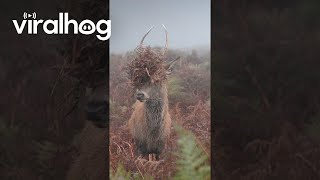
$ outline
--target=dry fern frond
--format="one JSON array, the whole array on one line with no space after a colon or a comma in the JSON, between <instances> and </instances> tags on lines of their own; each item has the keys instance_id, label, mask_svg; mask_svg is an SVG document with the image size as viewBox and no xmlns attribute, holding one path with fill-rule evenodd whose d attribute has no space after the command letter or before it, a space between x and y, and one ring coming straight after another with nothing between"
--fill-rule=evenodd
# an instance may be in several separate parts
<instances>
[{"instance_id":1,"label":"dry fern frond","mask_svg":"<svg viewBox=\"0 0 320 180\"><path fill-rule=\"evenodd\" d=\"M136 49L136 55L133 60L129 63L127 68L127 72L132 83L134 87L139 87L147 83L160 83L167 79L165 66L164 55L160 52L157 51L149 46L146 47L140 46Z\"/></svg>"}]
</instances>

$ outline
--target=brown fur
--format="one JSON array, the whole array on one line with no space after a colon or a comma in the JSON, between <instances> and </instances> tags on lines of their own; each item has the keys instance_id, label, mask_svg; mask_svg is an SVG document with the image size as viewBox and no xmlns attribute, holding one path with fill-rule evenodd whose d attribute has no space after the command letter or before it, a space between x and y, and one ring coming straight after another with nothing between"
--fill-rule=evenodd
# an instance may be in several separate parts
<instances>
[{"instance_id":1,"label":"brown fur","mask_svg":"<svg viewBox=\"0 0 320 180\"><path fill-rule=\"evenodd\" d=\"M156 100L152 99L144 102L137 101L134 105L134 111L131 117L128 122L129 128L134 140L137 147L138 153L145 155L148 154L154 153L158 155L160 154L162 150L166 140L170 136L171 120L170 115L168 109L168 103L167 86L165 81L160 86L154 87L158 92L154 93L150 92L150 98L160 98ZM144 147L139 149L139 142L143 144ZM158 132L153 131L158 129ZM157 117L160 118L157 121Z\"/></svg>"}]
</instances>

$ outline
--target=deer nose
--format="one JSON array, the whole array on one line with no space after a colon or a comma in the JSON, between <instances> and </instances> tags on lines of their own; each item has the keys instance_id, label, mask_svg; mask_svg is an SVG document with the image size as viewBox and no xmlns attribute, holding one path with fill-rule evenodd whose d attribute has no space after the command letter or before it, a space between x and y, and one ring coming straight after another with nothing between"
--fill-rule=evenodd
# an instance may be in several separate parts
<instances>
[{"instance_id":1,"label":"deer nose","mask_svg":"<svg viewBox=\"0 0 320 180\"><path fill-rule=\"evenodd\" d=\"M139 91L136 95L136 98L139 100L143 100L145 96L144 97L144 93L140 92Z\"/></svg>"}]
</instances>

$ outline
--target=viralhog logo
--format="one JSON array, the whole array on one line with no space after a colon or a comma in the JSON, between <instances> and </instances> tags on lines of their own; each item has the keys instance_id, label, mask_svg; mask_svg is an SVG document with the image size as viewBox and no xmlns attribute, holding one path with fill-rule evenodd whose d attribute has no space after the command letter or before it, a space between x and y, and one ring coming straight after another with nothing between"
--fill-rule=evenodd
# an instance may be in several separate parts
<instances>
[{"instance_id":1,"label":"viralhog logo","mask_svg":"<svg viewBox=\"0 0 320 180\"><path fill-rule=\"evenodd\" d=\"M111 35L111 20L107 20L101 19L96 24L90 20L86 19L78 23L76 20L72 19L69 20L68 13L64 13L60 12L58 20L54 20L50 19L46 20L40 19L36 20L36 14L35 12L31 14L25 13L24 12L22 21L19 25L17 20L12 20L16 30L18 34L22 34L27 23L27 34L37 34L39 29L38 28L42 25L43 31L47 34L69 34L69 25L72 24L73 26L73 34L79 34L89 35L97 32L96 37L100 40L104 41L109 39ZM105 25L106 28L102 29L102 26Z\"/></svg>"}]
</instances>

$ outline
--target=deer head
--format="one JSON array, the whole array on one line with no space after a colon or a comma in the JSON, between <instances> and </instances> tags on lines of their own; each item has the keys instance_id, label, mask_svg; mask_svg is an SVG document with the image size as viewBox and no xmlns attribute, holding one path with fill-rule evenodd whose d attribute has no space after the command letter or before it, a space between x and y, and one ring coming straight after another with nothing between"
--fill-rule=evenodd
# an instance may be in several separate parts
<instances>
[{"instance_id":1,"label":"deer head","mask_svg":"<svg viewBox=\"0 0 320 180\"><path fill-rule=\"evenodd\" d=\"M164 81L160 83L153 83L150 78L138 87L134 87L136 88L136 92L135 96L138 101L143 102L149 100L160 100L164 98L166 98L167 94L166 85L166 81ZM179 56L178 58L172 61L168 62L166 62L165 67L166 72L165 72L167 76L171 74L173 68L176 63L180 58ZM164 48L162 51L162 55L165 56L168 48L168 33L166 27L162 25L165 31L166 35L166 43ZM138 47L142 47L145 39L150 32L154 27L151 27L147 32L142 38ZM146 67L146 71L149 77L150 77L150 75L148 70Z\"/></svg>"}]
</instances>

